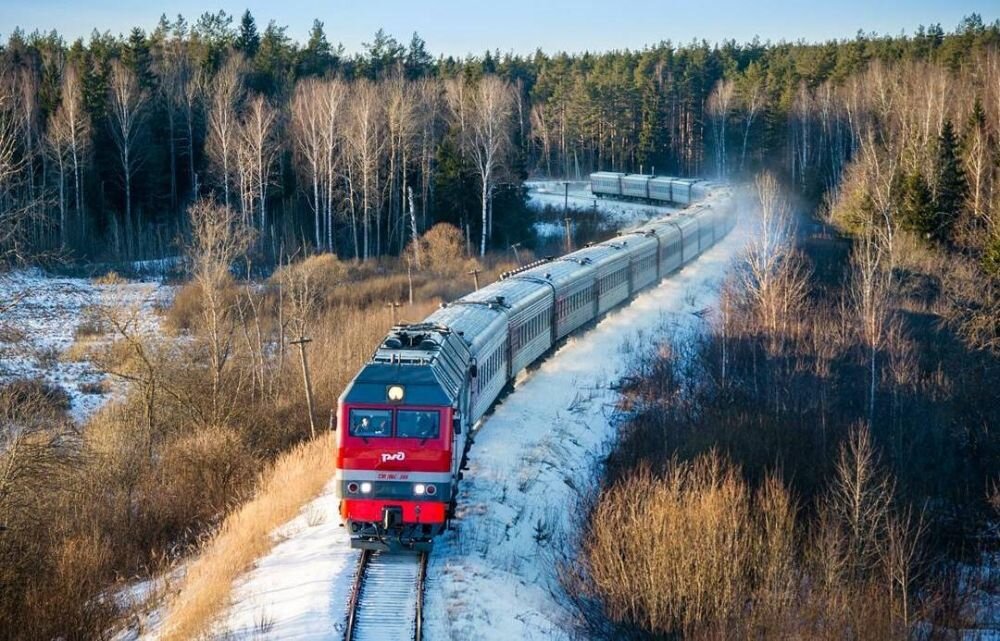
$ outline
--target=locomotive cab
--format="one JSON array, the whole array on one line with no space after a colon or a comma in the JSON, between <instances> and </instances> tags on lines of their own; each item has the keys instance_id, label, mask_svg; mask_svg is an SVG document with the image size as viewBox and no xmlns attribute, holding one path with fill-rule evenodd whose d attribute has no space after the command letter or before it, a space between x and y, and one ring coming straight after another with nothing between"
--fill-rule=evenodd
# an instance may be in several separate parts
<instances>
[{"instance_id":1,"label":"locomotive cab","mask_svg":"<svg viewBox=\"0 0 1000 641\"><path fill-rule=\"evenodd\" d=\"M349 530L352 547L378 550L429 549L432 539L446 527L454 492L459 460L464 449L464 437L461 422L461 401L433 358L401 358L397 352L382 363L377 359L366 365L339 399L336 462L341 521Z\"/></svg>"}]
</instances>

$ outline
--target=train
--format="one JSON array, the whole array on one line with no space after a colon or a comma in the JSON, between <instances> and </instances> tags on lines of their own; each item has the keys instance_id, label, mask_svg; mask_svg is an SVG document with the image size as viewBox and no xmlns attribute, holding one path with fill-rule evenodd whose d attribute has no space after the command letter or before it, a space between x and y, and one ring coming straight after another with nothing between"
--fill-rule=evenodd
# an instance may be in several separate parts
<instances>
[{"instance_id":1,"label":"train","mask_svg":"<svg viewBox=\"0 0 1000 641\"><path fill-rule=\"evenodd\" d=\"M683 178L638 174L628 174L616 172L596 172L590 175L590 185L592 193L599 198L611 198L637 200L654 203L672 203L687 205L704 200L710 194L719 190L721 186L709 181L690 178Z\"/></svg>"},{"instance_id":2,"label":"train","mask_svg":"<svg viewBox=\"0 0 1000 641\"><path fill-rule=\"evenodd\" d=\"M563 339L678 270L724 237L735 226L736 214L729 190L717 184L685 194L696 201L685 209L565 255L542 259L502 275L498 281L442 306L420 323L395 325L339 397L337 411L335 488L338 496L341 522L348 530L352 547L377 551L428 550L454 514L456 495L471 433L520 372L552 350ZM626 176L621 175L619 185L624 188Z\"/></svg>"}]
</instances>

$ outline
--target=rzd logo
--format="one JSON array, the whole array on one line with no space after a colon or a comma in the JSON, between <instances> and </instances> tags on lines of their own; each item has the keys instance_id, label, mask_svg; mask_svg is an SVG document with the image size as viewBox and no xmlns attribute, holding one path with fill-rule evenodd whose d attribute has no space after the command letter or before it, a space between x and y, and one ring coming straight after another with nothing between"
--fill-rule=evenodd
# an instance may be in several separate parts
<instances>
[{"instance_id":1,"label":"rzd logo","mask_svg":"<svg viewBox=\"0 0 1000 641\"><path fill-rule=\"evenodd\" d=\"M383 463L393 461L405 461L405 452L400 451L395 453L381 453L381 460Z\"/></svg>"}]
</instances>

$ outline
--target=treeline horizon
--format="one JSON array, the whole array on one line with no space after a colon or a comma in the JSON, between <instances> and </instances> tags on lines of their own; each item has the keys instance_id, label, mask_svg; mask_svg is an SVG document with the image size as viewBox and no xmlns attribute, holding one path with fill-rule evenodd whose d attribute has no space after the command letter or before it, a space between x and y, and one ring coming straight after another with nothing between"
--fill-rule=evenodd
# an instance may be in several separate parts
<instances>
[{"instance_id":1,"label":"treeline horizon","mask_svg":"<svg viewBox=\"0 0 1000 641\"><path fill-rule=\"evenodd\" d=\"M815 202L832 188L858 147L858 135L846 109L845 87L872 64L928 63L958 74L1000 43L1000 20L989 24L973 13L950 33L938 26L919 27L912 36L865 36L822 43L661 43L638 50L569 54L433 56L416 32L406 45L380 30L362 52L351 55L331 42L317 19L305 44L294 42L274 20L261 31L248 10L239 21L224 12L202 14L195 22L164 17L150 33L136 27L126 37L96 32L69 44L56 33L14 31L0 51L0 146L7 160L0 181L5 232L0 238L4 257L56 250L78 260L135 260L177 253L188 206L206 196L226 203L258 226L257 252L271 262L298 251L326 250L357 259L396 253L438 221L453 223L480 252L533 239L521 184L530 175L581 179L598 169L737 179L772 168ZM315 132L321 118L328 118L330 132ZM500 80L489 91L483 78Z\"/></svg>"}]
</instances>

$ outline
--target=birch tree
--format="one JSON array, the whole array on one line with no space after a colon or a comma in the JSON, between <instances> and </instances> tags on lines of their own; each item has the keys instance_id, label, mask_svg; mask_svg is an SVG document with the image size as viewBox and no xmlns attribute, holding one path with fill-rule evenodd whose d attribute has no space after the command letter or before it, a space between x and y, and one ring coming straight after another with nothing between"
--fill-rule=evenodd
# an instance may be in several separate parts
<instances>
[{"instance_id":1,"label":"birch tree","mask_svg":"<svg viewBox=\"0 0 1000 641\"><path fill-rule=\"evenodd\" d=\"M306 171L312 198L310 203L314 216L314 241L317 248L324 247L333 251L333 230L334 192L339 164L339 143L343 102L346 91L343 82L336 80L307 79L297 83L291 105L291 115L294 149L301 165Z\"/></svg>"},{"instance_id":2,"label":"birch tree","mask_svg":"<svg viewBox=\"0 0 1000 641\"><path fill-rule=\"evenodd\" d=\"M716 174L719 178L725 179L728 175L726 141L727 133L726 129L732 108L735 92L733 80L721 79L716 84L708 98L707 105L707 110L711 118L715 148Z\"/></svg>"},{"instance_id":3,"label":"birch tree","mask_svg":"<svg viewBox=\"0 0 1000 641\"><path fill-rule=\"evenodd\" d=\"M272 174L279 149L277 137L278 113L263 96L257 95L249 101L241 128L239 160L243 195L245 222L251 220L256 212L258 225L262 233L266 233L268 227L267 206L268 191L272 178Z\"/></svg>"},{"instance_id":4,"label":"birch tree","mask_svg":"<svg viewBox=\"0 0 1000 641\"><path fill-rule=\"evenodd\" d=\"M363 236L362 249L362 258L366 260L370 257L371 243L371 226L373 219L378 226L380 198L378 186L380 161L385 147L384 132L384 104L377 85L367 80L360 80L353 86L351 94L349 124L347 144L351 158L351 184L357 183L360 191Z\"/></svg>"},{"instance_id":5,"label":"birch tree","mask_svg":"<svg viewBox=\"0 0 1000 641\"><path fill-rule=\"evenodd\" d=\"M72 65L67 65L63 73L60 103L54 118L53 126L61 129L65 139L73 177L73 196L74 210L82 228L85 220L82 190L83 173L91 142L91 124L84 105L83 88L77 68Z\"/></svg>"},{"instance_id":6,"label":"birch tree","mask_svg":"<svg viewBox=\"0 0 1000 641\"><path fill-rule=\"evenodd\" d=\"M147 97L140 87L133 72L120 61L115 59L112 64L110 84L109 117L114 141L118 152L125 192L125 207L126 225L137 228L132 212L132 181L142 163L143 155L139 142Z\"/></svg>"},{"instance_id":7,"label":"birch tree","mask_svg":"<svg viewBox=\"0 0 1000 641\"><path fill-rule=\"evenodd\" d=\"M763 71L757 63L753 62L748 67L739 87L739 96L743 112L743 139L740 166L740 171L744 171L748 149L750 132L756 119L764 104L765 98L765 77Z\"/></svg>"},{"instance_id":8,"label":"birch tree","mask_svg":"<svg viewBox=\"0 0 1000 641\"><path fill-rule=\"evenodd\" d=\"M291 104L291 125L295 153L307 171L312 193L311 205L314 215L314 242L317 249L323 245L322 215L324 210L323 200L326 196L322 178L326 169L327 144L326 129L326 122L322 112L322 81L310 78L298 82L295 88Z\"/></svg>"},{"instance_id":9,"label":"birch tree","mask_svg":"<svg viewBox=\"0 0 1000 641\"><path fill-rule=\"evenodd\" d=\"M57 111L49 125L45 140L47 155L55 164L57 171L59 218L59 233L61 246L65 247L67 240L67 209L66 194L67 178L66 174L68 162L70 133L67 126L66 118L62 114L61 110Z\"/></svg>"},{"instance_id":10,"label":"birch tree","mask_svg":"<svg viewBox=\"0 0 1000 641\"><path fill-rule=\"evenodd\" d=\"M513 96L510 84L494 76L485 76L466 94L460 81L449 85L449 99L453 115L461 132L466 154L473 160L480 180L481 192L481 221L480 256L485 254L492 227L490 209L498 171L505 164L510 148L510 130L513 106Z\"/></svg>"},{"instance_id":11,"label":"birch tree","mask_svg":"<svg viewBox=\"0 0 1000 641\"><path fill-rule=\"evenodd\" d=\"M208 136L206 150L217 178L223 189L223 201L227 207L231 206L231 188L234 181L235 159L239 142L239 122L238 111L243 95L246 63L242 56L233 54L210 82L207 91L209 96L208 113Z\"/></svg>"}]
</instances>

